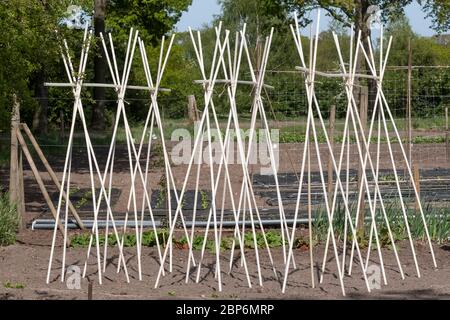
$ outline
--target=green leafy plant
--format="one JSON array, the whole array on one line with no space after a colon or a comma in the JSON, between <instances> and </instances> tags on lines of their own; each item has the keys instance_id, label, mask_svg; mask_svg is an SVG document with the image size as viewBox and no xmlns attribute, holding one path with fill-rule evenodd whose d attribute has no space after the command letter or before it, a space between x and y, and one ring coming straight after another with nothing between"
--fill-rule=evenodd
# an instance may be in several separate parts
<instances>
[{"instance_id":1,"label":"green leafy plant","mask_svg":"<svg viewBox=\"0 0 450 320\"><path fill-rule=\"evenodd\" d=\"M153 144L152 153L152 167L160 168L164 166L164 155L163 150L162 143L158 142L156 142Z\"/></svg>"},{"instance_id":2,"label":"green leafy plant","mask_svg":"<svg viewBox=\"0 0 450 320\"><path fill-rule=\"evenodd\" d=\"M91 234L79 234L71 237L71 247L88 247L91 235ZM155 233L153 230L143 232L142 237L142 246L152 247L157 244ZM132 247L136 246L136 237L135 233L128 233L123 236L124 247ZM158 240L161 245L165 244L165 240L168 235L168 231L165 229L157 231ZM110 234L108 237L108 245L113 246L117 244L117 240L114 234ZM99 244L104 245L106 241L105 235L99 235ZM94 236L93 241L93 245L96 245L96 240Z\"/></svg>"},{"instance_id":3,"label":"green leafy plant","mask_svg":"<svg viewBox=\"0 0 450 320\"><path fill-rule=\"evenodd\" d=\"M89 190L84 193L82 197L75 205L76 208L79 209L85 205L88 201L88 200L92 195L92 191Z\"/></svg>"},{"instance_id":4,"label":"green leafy plant","mask_svg":"<svg viewBox=\"0 0 450 320\"><path fill-rule=\"evenodd\" d=\"M276 231L268 231L266 234L266 239L269 246L270 247L279 247L283 245L283 239L280 233ZM262 240L264 244L264 239L261 233Z\"/></svg>"},{"instance_id":5,"label":"green leafy plant","mask_svg":"<svg viewBox=\"0 0 450 320\"><path fill-rule=\"evenodd\" d=\"M90 235L88 234L79 234L81 235L76 235L71 237L70 244L71 246L76 248L81 247L87 247L89 244ZM102 237L101 235L100 237ZM95 239L94 240L95 242Z\"/></svg>"},{"instance_id":6,"label":"green leafy plant","mask_svg":"<svg viewBox=\"0 0 450 320\"><path fill-rule=\"evenodd\" d=\"M208 209L210 204L209 202L208 195L204 190L202 190L200 191L201 195L201 208L204 210Z\"/></svg>"},{"instance_id":7,"label":"green leafy plant","mask_svg":"<svg viewBox=\"0 0 450 320\"><path fill-rule=\"evenodd\" d=\"M367 248L369 243L369 240L367 239L365 230L359 229L360 230L356 230L356 240L358 243L360 248ZM350 244L352 241L353 243L354 238L352 233L348 236ZM375 236L374 239L375 241Z\"/></svg>"},{"instance_id":8,"label":"green leafy plant","mask_svg":"<svg viewBox=\"0 0 450 320\"><path fill-rule=\"evenodd\" d=\"M440 243L447 241L450 234L450 211L444 208L434 208L429 204L424 206L426 221L430 235L432 241ZM407 238L406 226L399 202L394 201L386 204L386 212L394 243ZM312 225L313 241L313 246L326 240L328 232L328 217L324 209L318 208ZM344 235L345 225L345 212L342 204L338 202L333 220L334 232L341 242L347 236L347 243L351 243L354 238L349 227ZM265 238L270 249L283 246L283 239L279 230L268 230L264 235L260 232L256 233L256 247L265 248ZM420 240L426 240L425 228L420 214L411 209L408 212L408 221L413 238ZM381 247L392 248L392 243L387 226L382 215L377 215L377 223L379 239ZM369 236L371 223L370 219L365 222L364 229L357 229L356 240L361 248L367 248L369 244ZM220 243L220 250L228 250L239 247L239 242L235 237L223 236ZM71 237L71 246L76 247L85 247L89 244L90 234L82 234ZM142 236L142 245L150 247L156 246L156 239L154 231L145 231ZM253 232L247 231L243 235L244 247L254 249L255 243ZM202 249L205 241L204 235L197 235L192 242L192 249L198 251ZM294 239L294 248L306 248L310 246L309 239L299 236ZM185 236L177 239L174 237L172 241L175 246L180 249L189 249L188 241ZM132 247L136 245L136 237L134 233L124 235L124 247ZM165 247L168 234L167 229L157 230L158 242ZM216 248L215 240L211 236L206 240L205 249L210 252L215 252ZM117 241L113 235L108 236L108 245L116 245ZM100 244L104 245L105 241L104 235L99 235ZM355 208L351 206L350 211L351 217L355 216ZM372 237L372 248L376 249L375 237ZM284 243L287 244L287 238Z\"/></svg>"},{"instance_id":9,"label":"green leafy plant","mask_svg":"<svg viewBox=\"0 0 450 320\"><path fill-rule=\"evenodd\" d=\"M391 240L388 227L381 212L377 211L376 216L378 236L381 247L392 248L392 241L397 242L408 238L407 225L405 221L401 204L399 201L389 201L385 203L385 211L393 239ZM435 203L422 201L426 225L428 229L431 240L440 244L448 241L450 234L450 211L444 207L434 207ZM407 222L413 239L420 241L427 241L424 223L421 213L413 208L406 207L406 214L408 218ZM319 208L316 215L313 224L313 236L316 241L321 242L326 239L328 230L328 218L325 212ZM347 237L348 242L352 242L354 238L349 227L346 235L344 234L345 224L344 213L343 209L338 206L334 215L333 224L335 235L341 239ZM357 229L356 238L361 248L368 247L369 243L370 228L372 223L371 219L366 219L363 229ZM356 214L355 208L350 207L350 214L353 218ZM374 236L372 238L372 248L376 249L376 240ZM369 213L365 214L369 217ZM353 223L355 225L354 218Z\"/></svg>"},{"instance_id":10,"label":"green leafy plant","mask_svg":"<svg viewBox=\"0 0 450 320\"><path fill-rule=\"evenodd\" d=\"M237 239L229 237L226 237L221 239L221 248L227 250L229 250L233 248L233 243L234 245L234 247L238 247L238 243Z\"/></svg>"},{"instance_id":11,"label":"green leafy plant","mask_svg":"<svg viewBox=\"0 0 450 320\"><path fill-rule=\"evenodd\" d=\"M160 209L164 207L165 199L165 193L160 190L160 193L159 191L158 196L156 204L156 208Z\"/></svg>"},{"instance_id":12,"label":"green leafy plant","mask_svg":"<svg viewBox=\"0 0 450 320\"><path fill-rule=\"evenodd\" d=\"M5 282L7 283L4 283L4 287L6 288L13 289L24 289L25 287L25 285L21 283L13 283L9 281Z\"/></svg>"},{"instance_id":13,"label":"green leafy plant","mask_svg":"<svg viewBox=\"0 0 450 320\"><path fill-rule=\"evenodd\" d=\"M156 239L155 232L152 231L148 231L143 233L142 238L142 245L144 246L151 247L156 246L157 242ZM164 243L168 235L168 231L164 229L165 230L159 230L157 233L158 241L160 245Z\"/></svg>"},{"instance_id":14,"label":"green leafy plant","mask_svg":"<svg viewBox=\"0 0 450 320\"><path fill-rule=\"evenodd\" d=\"M156 208L160 208L158 209L164 208L166 199L167 199L167 189L166 178L165 174L163 174L160 179L158 184L159 188L159 192L156 205Z\"/></svg>"},{"instance_id":15,"label":"green leafy plant","mask_svg":"<svg viewBox=\"0 0 450 320\"><path fill-rule=\"evenodd\" d=\"M294 241L293 247L296 248L301 249L305 249L309 248L310 244L309 237L307 238L301 236L297 238ZM313 240L312 243L312 246L315 246L317 243L318 242Z\"/></svg>"},{"instance_id":16,"label":"green leafy plant","mask_svg":"<svg viewBox=\"0 0 450 320\"><path fill-rule=\"evenodd\" d=\"M196 236L192 242L192 246L193 250L200 250L203 248L203 244L205 240L205 237L203 236ZM205 247L208 251L213 252L215 251L215 244L213 240L209 239L207 239L206 242L206 247Z\"/></svg>"},{"instance_id":17,"label":"green leafy plant","mask_svg":"<svg viewBox=\"0 0 450 320\"><path fill-rule=\"evenodd\" d=\"M279 247L283 245L282 237L280 233L277 231L269 231L265 233L265 234L268 246L273 248L274 247ZM245 247L251 248L255 248L255 239L252 232L246 232L244 235L244 243ZM256 243L259 249L265 246L265 242L264 237L262 233L256 233Z\"/></svg>"},{"instance_id":18,"label":"green leafy plant","mask_svg":"<svg viewBox=\"0 0 450 320\"><path fill-rule=\"evenodd\" d=\"M78 187L71 187L69 191L69 196L73 196L75 194L79 191L80 191L80 188Z\"/></svg>"},{"instance_id":19,"label":"green leafy plant","mask_svg":"<svg viewBox=\"0 0 450 320\"><path fill-rule=\"evenodd\" d=\"M4 193L6 194L0 195L0 246L6 246L14 244L16 240L16 233L18 229L20 222L20 218L17 213L16 206L10 203L8 194Z\"/></svg>"}]
</instances>

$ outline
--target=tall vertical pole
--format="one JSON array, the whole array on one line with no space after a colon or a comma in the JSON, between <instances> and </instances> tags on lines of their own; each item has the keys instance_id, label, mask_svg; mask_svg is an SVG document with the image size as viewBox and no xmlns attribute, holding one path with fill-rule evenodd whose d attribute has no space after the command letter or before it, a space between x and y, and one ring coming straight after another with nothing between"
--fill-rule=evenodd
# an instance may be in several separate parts
<instances>
[{"instance_id":1,"label":"tall vertical pole","mask_svg":"<svg viewBox=\"0 0 450 320\"><path fill-rule=\"evenodd\" d=\"M198 111L197 106L195 95L189 95L188 98L188 116L190 121L194 123L199 120L199 115Z\"/></svg>"},{"instance_id":2,"label":"tall vertical pole","mask_svg":"<svg viewBox=\"0 0 450 320\"><path fill-rule=\"evenodd\" d=\"M407 104L406 108L407 124L406 128L407 130L407 154L409 165L412 166L412 122L411 118L412 110L412 52L411 39L409 39L408 46L408 62L407 85Z\"/></svg>"},{"instance_id":3,"label":"tall vertical pole","mask_svg":"<svg viewBox=\"0 0 450 320\"><path fill-rule=\"evenodd\" d=\"M256 59L255 68L255 78L258 79L260 75L262 67L263 53L264 49L263 48L263 42L262 38L258 33L257 37L257 41L255 51L255 61ZM250 175L251 183L253 183L254 169L254 164L250 164ZM261 119L261 128L264 128L264 122L262 116ZM253 107L257 109L257 104L253 102ZM253 147L249 143L249 148ZM253 111L252 109L251 112ZM256 135L256 130L255 133Z\"/></svg>"},{"instance_id":4,"label":"tall vertical pole","mask_svg":"<svg viewBox=\"0 0 450 320\"><path fill-rule=\"evenodd\" d=\"M334 144L335 124L336 110L336 106L332 105L330 109L329 124L329 137L332 150L334 149ZM328 193L330 201L330 203L333 198L333 164L332 159L333 155L330 151L330 154L328 160Z\"/></svg>"},{"instance_id":5,"label":"tall vertical pole","mask_svg":"<svg viewBox=\"0 0 450 320\"><path fill-rule=\"evenodd\" d=\"M312 288L315 288L315 281L314 276L313 251L314 247L313 238L312 215L311 186L311 149L310 147L311 145L309 137L304 141L307 145L307 160L308 162L307 167L308 171L307 184L307 190L308 212L308 217L309 239L309 246L310 260L310 264L311 280Z\"/></svg>"},{"instance_id":6,"label":"tall vertical pole","mask_svg":"<svg viewBox=\"0 0 450 320\"><path fill-rule=\"evenodd\" d=\"M261 72L263 55L263 44L262 39L259 34L258 34L256 46L255 51L256 59L256 63L255 67L256 67L255 75L256 79L258 79ZM263 127L263 121L261 116L261 127Z\"/></svg>"},{"instance_id":7,"label":"tall vertical pole","mask_svg":"<svg viewBox=\"0 0 450 320\"><path fill-rule=\"evenodd\" d=\"M358 230L363 236L364 232L365 208L365 189L360 187L363 183L364 172L365 168L363 166L360 162L358 173L358 190L361 190L361 194L359 195L360 199L360 212L358 224ZM362 130L361 134L365 136L365 134L367 127L367 121L368 99L368 87L361 87L359 96L360 108L359 113L360 111L360 117L362 126ZM366 149L362 152L368 152Z\"/></svg>"},{"instance_id":8,"label":"tall vertical pole","mask_svg":"<svg viewBox=\"0 0 450 320\"><path fill-rule=\"evenodd\" d=\"M450 157L450 145L449 128L448 111L448 107L445 107L445 129L446 135L445 133L446 149L446 160L449 161Z\"/></svg>"},{"instance_id":9,"label":"tall vertical pole","mask_svg":"<svg viewBox=\"0 0 450 320\"><path fill-rule=\"evenodd\" d=\"M25 212L24 189L24 185L23 166L23 152L21 148L19 148L18 153L18 173L17 177L18 185L18 204L17 202L18 211L20 215L20 222L19 229L23 231L26 227ZM16 130L20 130L20 126L19 128Z\"/></svg>"},{"instance_id":10,"label":"tall vertical pole","mask_svg":"<svg viewBox=\"0 0 450 320\"><path fill-rule=\"evenodd\" d=\"M10 203L16 205L17 211L21 222L20 224L20 228L23 228L25 222L23 216L24 212L23 199L23 181L21 182L23 178L21 155L19 155L19 148L17 134L18 129L19 131L20 117L20 104L18 100L17 96L14 92L13 97L13 107L11 121L11 140L10 163L10 176L9 191Z\"/></svg>"}]
</instances>

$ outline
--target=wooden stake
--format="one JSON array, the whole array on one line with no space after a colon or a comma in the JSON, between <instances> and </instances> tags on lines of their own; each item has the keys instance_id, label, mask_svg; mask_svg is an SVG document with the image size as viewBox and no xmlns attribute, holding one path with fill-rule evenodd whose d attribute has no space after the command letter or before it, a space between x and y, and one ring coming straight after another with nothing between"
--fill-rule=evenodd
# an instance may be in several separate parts
<instances>
[{"instance_id":1,"label":"wooden stake","mask_svg":"<svg viewBox=\"0 0 450 320\"><path fill-rule=\"evenodd\" d=\"M21 163L19 156L19 152L17 136L17 129L19 125L20 121L20 105L17 98L17 94L13 94L13 110L11 120L11 139L10 162L10 174L9 193L10 203L16 205L18 215L21 221L20 228L23 228L24 224L24 212L22 204L23 194L21 193L23 184L20 183L20 179L24 179L18 175L22 174Z\"/></svg>"},{"instance_id":2,"label":"wooden stake","mask_svg":"<svg viewBox=\"0 0 450 320\"><path fill-rule=\"evenodd\" d=\"M412 54L411 39L409 39L408 46L409 51L408 60L407 86L407 96L406 117L407 141L406 146L406 150L409 164L412 166L412 119L411 121L412 107Z\"/></svg>"},{"instance_id":3,"label":"wooden stake","mask_svg":"<svg viewBox=\"0 0 450 320\"><path fill-rule=\"evenodd\" d=\"M334 144L335 126L336 106L332 105L330 109L329 126L329 138L331 146L331 147L334 151ZM332 156L331 151L328 160L328 194L330 203L331 203L333 196L333 163L332 159L333 155Z\"/></svg>"},{"instance_id":4,"label":"wooden stake","mask_svg":"<svg viewBox=\"0 0 450 320\"><path fill-rule=\"evenodd\" d=\"M362 190L361 194L359 195L360 199L360 212L358 224L358 230L363 236L364 232L365 210L365 188L360 188L363 181L363 170L365 170L360 162L358 172L358 190ZM364 136L367 128L367 121L368 99L368 87L361 87L360 90L359 100L360 104L360 116L363 132L362 133ZM363 153L364 159L367 151L364 147Z\"/></svg>"},{"instance_id":5,"label":"wooden stake","mask_svg":"<svg viewBox=\"0 0 450 320\"><path fill-rule=\"evenodd\" d=\"M23 154L21 150L19 149L18 170L18 174L17 178L18 182L18 195L19 197L17 207L18 205L19 211L20 213L21 211L22 217L21 222L19 227L21 231L22 230L26 229L26 220L24 219L24 215L26 211L25 205L24 194L24 185L23 164Z\"/></svg>"},{"instance_id":6,"label":"wooden stake","mask_svg":"<svg viewBox=\"0 0 450 320\"><path fill-rule=\"evenodd\" d=\"M93 283L89 278L88 281L88 300L93 300Z\"/></svg>"},{"instance_id":7,"label":"wooden stake","mask_svg":"<svg viewBox=\"0 0 450 320\"><path fill-rule=\"evenodd\" d=\"M28 148L22 135L19 129L18 131L17 129L16 134L18 141L27 160L32 170L34 176L42 194L50 210L56 221L57 213L52 201L46 189L45 185L35 164L32 158ZM58 220L58 228L64 236L64 228L61 222ZM67 246L70 246L70 241L71 240L67 239Z\"/></svg>"},{"instance_id":8,"label":"wooden stake","mask_svg":"<svg viewBox=\"0 0 450 320\"><path fill-rule=\"evenodd\" d=\"M254 73L256 77L256 79L259 79L262 70L263 48L263 42L260 35L258 33L257 36L257 41L255 49L255 71ZM263 121L261 116L261 127L263 127ZM251 172L253 172L254 168L253 164L251 167ZM256 105L252 106L255 107L255 106Z\"/></svg>"},{"instance_id":9,"label":"wooden stake","mask_svg":"<svg viewBox=\"0 0 450 320\"><path fill-rule=\"evenodd\" d=\"M307 196L308 206L308 217L309 239L309 246L310 260L310 264L311 280L312 288L315 288L314 272L313 263L313 239L312 232L313 234L312 225L312 212L311 189L311 150L310 146L311 144L309 140L309 139L304 142L307 144L308 152L307 150L308 164L308 186L307 190L308 198Z\"/></svg>"},{"instance_id":10,"label":"wooden stake","mask_svg":"<svg viewBox=\"0 0 450 320\"><path fill-rule=\"evenodd\" d=\"M61 192L61 186L59 180L56 175L43 153L43 152L28 126L26 123L22 123L19 128L24 130L27 135L40 159L44 165L52 180L56 186L59 192ZM65 192L63 192L63 196L66 202L68 200L69 208L74 217L77 222L78 226L83 230L85 229L84 225L77 212L75 208L68 198Z\"/></svg>"},{"instance_id":11,"label":"wooden stake","mask_svg":"<svg viewBox=\"0 0 450 320\"><path fill-rule=\"evenodd\" d=\"M195 95L189 95L188 98L188 116L190 121L194 122L199 120L199 116L197 106Z\"/></svg>"},{"instance_id":12,"label":"wooden stake","mask_svg":"<svg viewBox=\"0 0 450 320\"><path fill-rule=\"evenodd\" d=\"M18 161L17 166L18 164L17 173L17 196L18 194L17 203L17 207L21 218L19 227L21 231L26 228L25 212L26 212L25 208L24 195L24 187L23 164L23 156L22 151L18 147ZM14 102L14 108L17 115L16 119L20 122L20 104L17 100L17 96L14 96L15 101ZM15 128L18 124L14 124Z\"/></svg>"}]
</instances>

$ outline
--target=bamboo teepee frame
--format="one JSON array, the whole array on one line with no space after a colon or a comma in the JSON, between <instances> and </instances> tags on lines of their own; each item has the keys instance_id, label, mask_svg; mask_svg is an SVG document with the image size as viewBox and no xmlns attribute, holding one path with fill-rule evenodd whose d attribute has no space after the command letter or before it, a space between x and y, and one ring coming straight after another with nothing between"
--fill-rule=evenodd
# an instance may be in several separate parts
<instances>
[{"instance_id":1,"label":"bamboo teepee frame","mask_svg":"<svg viewBox=\"0 0 450 320\"><path fill-rule=\"evenodd\" d=\"M148 208L152 231L155 235L159 268L154 286L159 287L164 276L173 271L173 239L180 222L187 241L186 284L196 267L195 283L199 283L204 261L208 236L214 240L215 276L220 292L224 283L223 255L220 248L224 230L223 226L226 197L231 201L234 239L229 260L228 274L233 272L235 255L239 254L248 287L252 287L248 256L249 252L244 243L245 224L249 219L253 238L258 284L263 287L264 281L256 230L260 230L274 276L280 283L282 292L287 291L291 268L297 268L294 246L303 187L311 182L311 154L315 154L319 168L320 182L327 214L328 229L322 262L319 283L323 283L330 246L335 260L341 291L345 295L346 268L351 276L354 262L358 262L366 288L371 291L367 273L374 239L384 284L388 284L379 236L378 217L385 223L400 275L404 279L405 275L389 221L379 182L381 134L385 133L399 200L417 275L421 276L413 239L409 227L407 207L404 201L386 121L391 122L405 162L409 179L413 182L413 174L398 131L383 90L383 81L392 42L391 36L385 53L382 29L378 67L374 56L371 39L363 39L351 29L349 63L345 64L338 36L333 34L340 65L340 73L327 73L316 70L319 38L320 14L319 10L313 37L311 30L309 50L309 62L305 60L298 20L290 27L301 65L295 69L304 76L307 101L307 118L293 225L288 226L278 175L278 170L262 93L266 86L265 79L274 30L266 37L260 63L257 68L253 65L246 34L246 25L235 34L233 51L230 31L223 29L222 23L215 27L216 39L209 72L206 70L201 33L189 31L202 79L194 81L202 86L204 106L181 190L177 188L167 147L164 138L164 127L159 108L158 92L171 91L160 86L176 36L171 37L166 50L163 36L155 79L152 75L145 45L137 31L130 30L122 75L119 71L112 35L108 33L109 48L105 36L99 35L113 84L85 84L84 80L92 33L85 29L78 72L75 72L66 41L60 49L69 83L48 85L72 88L74 99L72 122L67 149L47 274L49 284L56 243L57 226L63 221L63 239L67 242L68 199L63 203L64 193L69 198L74 131L78 118L81 123L87 148L94 217L83 273L84 278L92 249L96 254L99 284L107 268L108 238L112 227L119 254L117 273L123 268L126 281L131 282L123 248L128 219L134 220L138 279L142 280L142 254L143 221ZM258 116L261 120L270 160L270 168L274 177L282 241L282 261L274 261L266 236L252 182L249 167ZM95 86L115 89L117 96L117 109L112 137L104 171L100 171L97 158L90 139L81 97L82 88ZM347 100L344 134L339 153L335 155L322 115L315 85L318 77L333 77L342 78ZM160 244L151 202L149 176L152 139L155 129L159 130L163 153L168 203L169 234L165 248ZM121 119L125 128L130 177L130 187L124 226L119 235L111 203L117 134ZM127 89L148 91L150 104L138 147L136 147L127 117L125 100ZM363 127L354 95L355 81L359 78L371 79L377 82L377 92L367 136ZM207 220L199 259L194 258L193 244L196 227L200 178L202 170L207 172L201 178L209 181L211 193L211 206L207 211ZM217 136L220 155L218 164L213 161L213 130L220 130L215 104L215 86L224 83L229 112L225 134ZM251 86L253 95L248 148L241 134L236 95L240 86ZM357 159L363 173L358 187L356 212L352 212L349 199L350 140L353 134L356 141ZM368 203L370 228L368 253L363 254L358 238L357 229L363 201ZM324 135L336 180L333 191L327 187L322 166L322 152L319 147L318 130ZM236 139L241 177L240 190L233 190L230 168L231 139ZM147 86L132 86L128 84L136 49L139 49ZM190 231L183 211L183 205L191 175L195 171L195 184L194 206ZM345 221L343 243L335 237L335 216L339 194L344 204ZM107 208L104 249L102 258L99 241L98 214L103 201ZM418 191L412 182L434 267L436 261ZM313 248L310 244L308 261L312 287L316 287ZM358 74L356 69L362 52L371 74ZM241 66L247 63L251 80L241 80ZM63 245L61 275L64 282L67 248ZM313 239L311 210L308 210L309 242ZM377 138L375 157L371 152L371 141L375 134ZM142 203L138 204L137 187L143 190ZM207 163L203 166L200 159L207 150ZM276 266L280 263L284 272L280 278ZM175 195L176 207L172 207L171 195ZM368 41L368 53L362 41ZM342 180L341 173L345 170L347 175ZM140 165L144 157L145 169ZM98 184L101 192L95 194ZM147 143L147 153L142 152Z\"/></svg>"}]
</instances>

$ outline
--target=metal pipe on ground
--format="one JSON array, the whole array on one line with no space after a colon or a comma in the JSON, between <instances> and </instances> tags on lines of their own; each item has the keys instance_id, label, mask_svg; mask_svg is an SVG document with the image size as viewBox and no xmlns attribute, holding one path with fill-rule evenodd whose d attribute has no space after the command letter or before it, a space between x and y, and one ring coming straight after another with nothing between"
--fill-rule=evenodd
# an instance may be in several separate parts
<instances>
[{"instance_id":1,"label":"metal pipe on ground","mask_svg":"<svg viewBox=\"0 0 450 320\"><path fill-rule=\"evenodd\" d=\"M50 219L38 219L33 221L31 229L34 230L46 230L54 228L54 220ZM281 222L280 220L261 220L263 226L279 226ZM231 228L235 226L235 221L223 221L223 227L227 228ZM203 221L195 221L195 227L203 228L207 226L207 222ZM92 228L94 220L82 220L86 228ZM106 220L98 220L98 226L101 230L106 227ZM68 229L77 229L77 224L73 221L69 220ZM143 221L143 227L148 228L153 227L152 223L149 221ZM135 228L135 221L127 221L127 228ZM297 219L297 223L304 224L308 223L308 219L304 218L302 219ZM121 221L116 221L116 227L124 227L124 220ZM155 221L156 228L164 226L160 221ZM292 225L295 219L287 219L287 224ZM192 222L186 221L186 227L192 227ZM245 225L247 226L251 226L251 222L246 220ZM242 227L242 222L237 223ZM210 223L211 228L214 223Z\"/></svg>"},{"instance_id":2,"label":"metal pipe on ground","mask_svg":"<svg viewBox=\"0 0 450 320\"><path fill-rule=\"evenodd\" d=\"M48 230L54 228L54 219L38 219L32 222L31 230ZM267 219L265 220L261 220L263 226L268 227L272 226L272 227L280 225L281 221L276 219L272 220ZM228 228L235 228L235 221L223 221L223 227ZM69 220L68 229L78 229L77 221ZM207 226L207 221L195 221L195 227L202 228ZM82 220L86 228L92 228L94 220ZM308 224L308 218L297 218L297 224ZM106 220L98 220L98 227L101 229L106 227ZM143 221L143 228L149 228L153 227L151 221ZM116 220L116 227L124 227L124 220ZM127 221L127 228L135 228L135 222L133 221ZM159 219L155 223L155 227L159 228L164 226ZM294 219L287 219L286 221L289 226L293 226ZM192 222L186 221L186 227L192 227ZM251 222L246 220L245 225L247 226L251 226ZM365 217L366 222L372 219L369 217ZM311 221L315 222L316 218L312 217ZM411 214L411 218L415 218L415 214ZM445 217L445 215L437 215L437 217ZM209 227L213 227L214 224L211 222ZM242 221L237 223L242 227ZM425 214L426 218L429 214Z\"/></svg>"}]
</instances>

